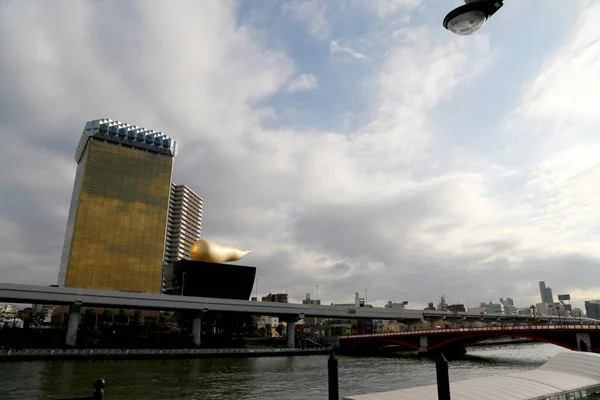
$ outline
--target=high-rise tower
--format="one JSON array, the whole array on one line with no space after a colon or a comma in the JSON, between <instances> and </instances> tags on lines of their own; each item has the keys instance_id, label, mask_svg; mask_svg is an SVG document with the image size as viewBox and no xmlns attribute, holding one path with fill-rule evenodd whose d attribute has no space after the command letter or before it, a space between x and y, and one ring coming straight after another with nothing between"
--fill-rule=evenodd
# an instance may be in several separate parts
<instances>
[{"instance_id":1,"label":"high-rise tower","mask_svg":"<svg viewBox=\"0 0 600 400\"><path fill-rule=\"evenodd\" d=\"M190 259L189 252L193 243L201 238L202 215L203 209L203 199L186 186L172 184L171 189L170 196L164 264L166 269L171 264L183 259Z\"/></svg>"},{"instance_id":2,"label":"high-rise tower","mask_svg":"<svg viewBox=\"0 0 600 400\"><path fill-rule=\"evenodd\" d=\"M542 303L547 304L553 304L554 302L553 297L552 290L550 287L546 287L545 281L541 281L539 282L540 294L542 302Z\"/></svg>"},{"instance_id":3,"label":"high-rise tower","mask_svg":"<svg viewBox=\"0 0 600 400\"><path fill-rule=\"evenodd\" d=\"M175 141L162 133L108 119L101 119L87 122L77 149L75 159L78 164L69 213L58 280L59 286L154 293L160 293L173 160L177 149Z\"/></svg>"}]
</instances>

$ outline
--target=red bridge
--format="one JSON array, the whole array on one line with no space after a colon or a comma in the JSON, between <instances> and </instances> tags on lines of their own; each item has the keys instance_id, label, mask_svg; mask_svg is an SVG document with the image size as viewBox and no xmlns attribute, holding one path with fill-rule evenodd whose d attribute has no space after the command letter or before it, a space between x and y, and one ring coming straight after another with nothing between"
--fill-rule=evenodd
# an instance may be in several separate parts
<instances>
[{"instance_id":1,"label":"red bridge","mask_svg":"<svg viewBox=\"0 0 600 400\"><path fill-rule=\"evenodd\" d=\"M339 350L344 353L373 353L392 347L417 351L421 353L437 352L441 351L447 354L464 354L465 348L473 344L486 339L502 337L514 337L530 339L536 341L554 344L572 350L600 353L600 325L560 324L562 325L521 325L494 327L464 328L434 329L377 334L353 335L340 337Z\"/></svg>"}]
</instances>

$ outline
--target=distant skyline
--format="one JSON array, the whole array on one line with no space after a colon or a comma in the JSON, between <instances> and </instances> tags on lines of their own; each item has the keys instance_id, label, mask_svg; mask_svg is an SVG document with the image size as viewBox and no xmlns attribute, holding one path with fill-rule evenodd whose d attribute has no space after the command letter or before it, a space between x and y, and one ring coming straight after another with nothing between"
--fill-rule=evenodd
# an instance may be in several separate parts
<instances>
[{"instance_id":1,"label":"distant skyline","mask_svg":"<svg viewBox=\"0 0 600 400\"><path fill-rule=\"evenodd\" d=\"M511 297L522 307L539 301L539 280L544 280L558 293L571 293L573 306L582 308L585 300L600 299L600 198L600 113L600 45L596 23L600 18L600 3L592 0L563 2L509 1L475 36L458 37L440 27L444 15L463 0L281 1L181 1L160 4L146 1L29 1L0 1L0 137L2 144L0 187L0 281L46 285L56 283L76 166L73 157L85 121L104 117L137 123L166 133L180 144L172 181L188 184L204 199L203 238L255 250L243 263L256 266L260 293L287 291L295 303L318 289L324 304L353 302L354 292L367 293L371 305L408 299L410 308L422 308L445 293L447 302L479 302Z\"/></svg>"}]
</instances>

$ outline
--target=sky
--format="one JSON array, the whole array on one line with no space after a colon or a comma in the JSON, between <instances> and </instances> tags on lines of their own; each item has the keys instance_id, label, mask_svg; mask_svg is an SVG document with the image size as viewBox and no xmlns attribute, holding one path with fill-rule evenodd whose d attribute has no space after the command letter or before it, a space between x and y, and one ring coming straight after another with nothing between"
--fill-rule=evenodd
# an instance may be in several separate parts
<instances>
[{"instance_id":1,"label":"sky","mask_svg":"<svg viewBox=\"0 0 600 400\"><path fill-rule=\"evenodd\" d=\"M557 293L570 293L575 307L600 296L600 112L600 36L596 23L600 18L600 2L589 0L562 2L510 1L474 35L462 38L442 29L441 20L460 0L200 1L20 1L0 0L0 199L0 282L47 285L56 283L76 165L73 156L86 121L105 117L167 133L180 144L172 179L188 186L204 198L203 238L254 251L241 263L257 267L258 295L286 291L294 302L317 290L323 303L352 302L356 291L375 304L408 299L410 307L421 308L445 295L447 302L472 305L511 296L520 307L540 301L537 281L544 280Z\"/></svg>"}]
</instances>

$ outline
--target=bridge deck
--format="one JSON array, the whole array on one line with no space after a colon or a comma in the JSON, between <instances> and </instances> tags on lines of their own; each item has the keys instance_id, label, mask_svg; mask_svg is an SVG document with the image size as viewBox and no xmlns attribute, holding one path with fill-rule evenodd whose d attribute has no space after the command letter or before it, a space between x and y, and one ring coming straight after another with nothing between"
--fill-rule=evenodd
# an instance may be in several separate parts
<instances>
[{"instance_id":1,"label":"bridge deck","mask_svg":"<svg viewBox=\"0 0 600 400\"><path fill-rule=\"evenodd\" d=\"M396 336L413 336L436 335L464 333L488 333L493 332L515 334L533 331L581 331L600 330L600 324L553 324L551 325L521 325L494 327L458 328L431 329L387 333L372 334L350 335L340 337L340 340L361 339Z\"/></svg>"},{"instance_id":2,"label":"bridge deck","mask_svg":"<svg viewBox=\"0 0 600 400\"><path fill-rule=\"evenodd\" d=\"M564 352L557 355L537 370L527 371L483 378L479 378L454 382L450 384L452 400L532 400L556 398L552 396L566 395L577 392L575 397L564 396L564 398L579 398L600 391L600 355L591 353ZM394 391L345 397L344 400L438 400L437 386L433 385Z\"/></svg>"}]
</instances>

